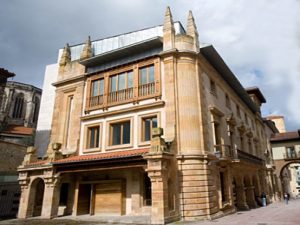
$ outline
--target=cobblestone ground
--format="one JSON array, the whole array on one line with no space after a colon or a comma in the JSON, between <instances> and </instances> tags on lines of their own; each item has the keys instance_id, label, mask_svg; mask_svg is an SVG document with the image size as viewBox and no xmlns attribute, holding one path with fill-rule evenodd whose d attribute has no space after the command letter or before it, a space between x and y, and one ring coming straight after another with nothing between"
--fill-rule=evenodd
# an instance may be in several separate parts
<instances>
[{"instance_id":1,"label":"cobblestone ground","mask_svg":"<svg viewBox=\"0 0 300 225\"><path fill-rule=\"evenodd\" d=\"M169 225L300 225L300 199L296 200L291 200L287 206L282 202L276 203L263 207L247 211L240 212L224 217L211 221L183 222L176 222ZM122 222L120 221L118 222L112 220L117 219L112 217L112 218L107 217L108 221L109 220L113 222L111 223L98 222L104 219L92 216L94 217L75 217L63 217L63 219L58 218L50 220L37 219L17 220L18 219L0 221L0 225L82 225L80 224L87 225L109 225L107 224L121 225L128 224L132 217L122 217ZM141 218L134 217L138 222L133 224L146 224L147 217L139 217Z\"/></svg>"}]
</instances>

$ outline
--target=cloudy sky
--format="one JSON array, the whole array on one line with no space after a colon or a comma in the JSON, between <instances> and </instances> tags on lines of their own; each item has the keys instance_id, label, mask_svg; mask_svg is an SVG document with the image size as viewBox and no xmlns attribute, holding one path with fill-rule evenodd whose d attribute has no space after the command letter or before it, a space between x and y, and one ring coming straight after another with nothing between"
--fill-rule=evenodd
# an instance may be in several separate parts
<instances>
[{"instance_id":1,"label":"cloudy sky","mask_svg":"<svg viewBox=\"0 0 300 225\"><path fill-rule=\"evenodd\" d=\"M25 0L0 0L0 67L3 67L16 74L15 81L29 83L42 88L45 66L56 62L59 48L63 47L65 43L76 44L84 42L89 34L93 40L162 24L166 7L170 5L174 21L181 21L185 27L188 10L192 10L198 27L200 42L213 44L228 65L240 80L245 87L256 86L260 87L267 100L263 110L263 115L280 114L285 116L288 130L294 130L300 128L300 102L299 98L300 78L300 0L259 0L255 1L243 0L89 0L82 1L65 0Z\"/></svg>"}]
</instances>

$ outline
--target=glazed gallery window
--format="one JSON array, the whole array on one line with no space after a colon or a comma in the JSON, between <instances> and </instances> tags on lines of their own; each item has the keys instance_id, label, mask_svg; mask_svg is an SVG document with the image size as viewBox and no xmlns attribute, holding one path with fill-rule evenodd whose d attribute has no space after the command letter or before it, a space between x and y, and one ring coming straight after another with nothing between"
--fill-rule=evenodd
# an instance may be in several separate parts
<instances>
[{"instance_id":1,"label":"glazed gallery window","mask_svg":"<svg viewBox=\"0 0 300 225\"><path fill-rule=\"evenodd\" d=\"M124 121L122 122L110 124L110 145L116 145L129 144L130 142L130 121Z\"/></svg>"},{"instance_id":2,"label":"glazed gallery window","mask_svg":"<svg viewBox=\"0 0 300 225\"><path fill-rule=\"evenodd\" d=\"M91 86L91 91L90 106L92 107L103 104L104 86L104 79L102 78L103 79L99 79L92 81Z\"/></svg>"},{"instance_id":3,"label":"glazed gallery window","mask_svg":"<svg viewBox=\"0 0 300 225\"><path fill-rule=\"evenodd\" d=\"M155 81L154 70L154 65L150 65L150 66L143 67L139 69L139 85L145 85L143 84L153 83Z\"/></svg>"},{"instance_id":4,"label":"glazed gallery window","mask_svg":"<svg viewBox=\"0 0 300 225\"><path fill-rule=\"evenodd\" d=\"M104 79L100 79L92 81L92 91L91 95L92 97L102 95L104 94Z\"/></svg>"},{"instance_id":5,"label":"glazed gallery window","mask_svg":"<svg viewBox=\"0 0 300 225\"><path fill-rule=\"evenodd\" d=\"M150 141L152 136L152 129L157 127L157 116L154 116L150 117L142 118L142 141Z\"/></svg>"},{"instance_id":6,"label":"glazed gallery window","mask_svg":"<svg viewBox=\"0 0 300 225\"><path fill-rule=\"evenodd\" d=\"M85 146L89 149L95 148L99 148L100 144L99 141L100 143L100 126L98 125L96 126L92 126L87 128L87 146Z\"/></svg>"},{"instance_id":7,"label":"glazed gallery window","mask_svg":"<svg viewBox=\"0 0 300 225\"><path fill-rule=\"evenodd\" d=\"M130 71L126 72L111 76L110 79L110 92L114 92L130 88L134 87L133 86L133 71Z\"/></svg>"},{"instance_id":8,"label":"glazed gallery window","mask_svg":"<svg viewBox=\"0 0 300 225\"><path fill-rule=\"evenodd\" d=\"M154 69L154 65L148 65L150 66L143 67L139 69L139 96L145 96L150 95L155 93L155 78Z\"/></svg>"}]
</instances>

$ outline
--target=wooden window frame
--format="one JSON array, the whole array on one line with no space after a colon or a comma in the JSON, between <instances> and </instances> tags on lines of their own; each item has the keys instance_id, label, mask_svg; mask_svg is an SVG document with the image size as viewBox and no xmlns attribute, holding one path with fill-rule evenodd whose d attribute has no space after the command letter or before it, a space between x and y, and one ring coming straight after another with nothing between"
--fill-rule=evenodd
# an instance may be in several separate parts
<instances>
[{"instance_id":1,"label":"wooden window frame","mask_svg":"<svg viewBox=\"0 0 300 225\"><path fill-rule=\"evenodd\" d=\"M134 126L133 121L133 117L127 117L125 118L124 118L117 120L108 121L107 126L107 139L106 144L107 142L106 150L112 150L124 148L132 148L133 146L133 130ZM125 122L129 122L130 124L130 142L125 144L112 145L113 130L112 125L115 124L123 123Z\"/></svg>"},{"instance_id":2,"label":"wooden window frame","mask_svg":"<svg viewBox=\"0 0 300 225\"><path fill-rule=\"evenodd\" d=\"M85 103L85 112L87 113L92 110L105 109L112 106L138 102L142 100L153 98L157 99L161 97L161 79L160 58L155 57L150 59L124 66L114 69L91 75L87 79L87 83ZM131 70L133 74L133 81L132 94L130 91L130 97L123 100L113 101L109 101L109 96L111 88L111 77L117 75L130 72ZM139 95L139 70L140 68L149 66L154 65L154 93L148 93L145 95ZM92 82L102 78L104 79L104 88L103 103L93 106L90 105L90 101L92 94ZM126 77L126 87L128 87L128 74Z\"/></svg>"},{"instance_id":3,"label":"wooden window frame","mask_svg":"<svg viewBox=\"0 0 300 225\"><path fill-rule=\"evenodd\" d=\"M102 137L102 123L95 123L91 124L85 125L84 131L84 142L83 153L96 152L101 151ZM91 128L94 128L97 127L99 128L99 140L98 147L92 148L89 147L90 131Z\"/></svg>"},{"instance_id":4,"label":"wooden window frame","mask_svg":"<svg viewBox=\"0 0 300 225\"><path fill-rule=\"evenodd\" d=\"M138 141L139 139L138 145L141 146L150 145L151 141L151 139L147 141L144 140L144 119L152 118L156 117L157 119L157 127L161 126L160 125L160 113L158 112L154 113L152 113L144 114L139 116L139 134Z\"/></svg>"}]
</instances>

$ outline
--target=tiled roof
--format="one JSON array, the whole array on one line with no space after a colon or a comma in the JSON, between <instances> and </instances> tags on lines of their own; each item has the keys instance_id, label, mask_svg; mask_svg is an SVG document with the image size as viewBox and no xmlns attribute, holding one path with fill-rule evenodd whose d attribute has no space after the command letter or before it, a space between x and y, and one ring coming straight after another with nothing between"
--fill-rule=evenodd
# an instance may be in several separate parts
<instances>
[{"instance_id":1,"label":"tiled roof","mask_svg":"<svg viewBox=\"0 0 300 225\"><path fill-rule=\"evenodd\" d=\"M54 164L56 164L73 163L78 162L93 161L110 159L125 158L137 156L141 156L144 154L149 152L149 148L145 148L141 149L131 150L124 151L120 151L104 153L95 154L83 155L73 156L59 160L58 160L52 163Z\"/></svg>"},{"instance_id":2,"label":"tiled roof","mask_svg":"<svg viewBox=\"0 0 300 225\"><path fill-rule=\"evenodd\" d=\"M4 129L3 133L10 134L27 135L31 135L33 133L34 129L35 128L31 128L22 126L18 126L12 125L13 126L9 126L5 131Z\"/></svg>"},{"instance_id":3,"label":"tiled roof","mask_svg":"<svg viewBox=\"0 0 300 225\"><path fill-rule=\"evenodd\" d=\"M300 135L299 131L293 131L293 132L277 133L273 134L271 137L271 141L284 141L288 140L299 139L300 141Z\"/></svg>"}]
</instances>

